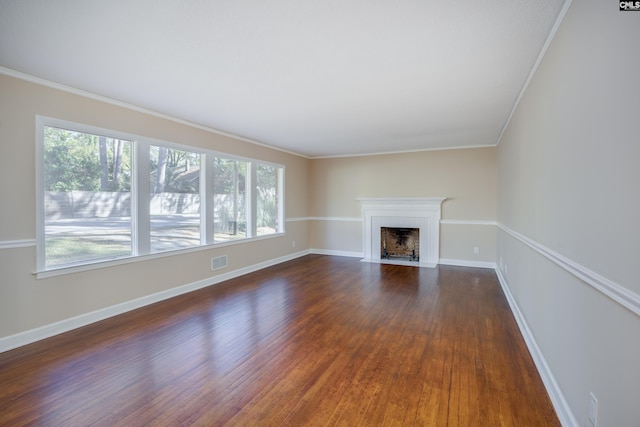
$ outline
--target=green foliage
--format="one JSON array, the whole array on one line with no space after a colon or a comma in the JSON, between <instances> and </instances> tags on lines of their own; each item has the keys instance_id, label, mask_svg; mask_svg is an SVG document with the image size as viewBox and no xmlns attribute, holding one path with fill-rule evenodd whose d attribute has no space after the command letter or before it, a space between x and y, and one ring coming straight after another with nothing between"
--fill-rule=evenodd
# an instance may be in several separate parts
<instances>
[{"instance_id":1,"label":"green foliage","mask_svg":"<svg viewBox=\"0 0 640 427\"><path fill-rule=\"evenodd\" d=\"M102 169L100 155L99 136L90 134L49 127L44 127L44 177L45 191L130 191L131 181L131 143L127 141L119 141L106 137L107 150L106 169ZM118 161L120 170L119 179L114 181L114 167ZM108 185L105 189L102 185L102 178L104 173ZM116 142L122 143L122 151L115 150Z\"/></svg>"},{"instance_id":2,"label":"green foliage","mask_svg":"<svg viewBox=\"0 0 640 427\"><path fill-rule=\"evenodd\" d=\"M257 227L264 227L277 228L277 218L278 214L277 203L277 168L264 165L258 165L256 172L257 186Z\"/></svg>"},{"instance_id":3,"label":"green foliage","mask_svg":"<svg viewBox=\"0 0 640 427\"><path fill-rule=\"evenodd\" d=\"M122 257L131 255L131 245L130 241L119 239L115 239L111 236L102 237L98 236L62 236L58 237L48 237L46 240L46 263L47 267L51 267L81 263L93 260L101 260Z\"/></svg>"},{"instance_id":4,"label":"green foliage","mask_svg":"<svg viewBox=\"0 0 640 427\"><path fill-rule=\"evenodd\" d=\"M70 191L75 190L98 191L100 184L100 164L94 160L94 152L97 147L90 135L63 130L49 127L45 127L45 154L44 158L45 164L45 191Z\"/></svg>"},{"instance_id":5,"label":"green foliage","mask_svg":"<svg viewBox=\"0 0 640 427\"><path fill-rule=\"evenodd\" d=\"M107 137L45 126L44 132L45 167L44 171L45 191L131 191L131 161L132 143ZM191 152L152 145L150 155L151 192L156 193L199 193L200 165L200 154ZM243 221L247 190L247 180L248 162L220 157L214 157L214 194L225 196L225 202L217 208L218 215L231 221ZM258 227L276 228L278 213L278 168L258 163L256 171L257 221Z\"/></svg>"},{"instance_id":6,"label":"green foliage","mask_svg":"<svg viewBox=\"0 0 640 427\"><path fill-rule=\"evenodd\" d=\"M231 159L216 157L214 163L214 194L234 194L237 190L240 195L246 194L246 185L247 163L243 161L239 161Z\"/></svg>"},{"instance_id":7,"label":"green foliage","mask_svg":"<svg viewBox=\"0 0 640 427\"><path fill-rule=\"evenodd\" d=\"M200 155L196 153L156 146L152 146L150 154L151 186L151 192L156 193L168 192L171 193L189 193L194 194L199 193L200 163Z\"/></svg>"}]
</instances>

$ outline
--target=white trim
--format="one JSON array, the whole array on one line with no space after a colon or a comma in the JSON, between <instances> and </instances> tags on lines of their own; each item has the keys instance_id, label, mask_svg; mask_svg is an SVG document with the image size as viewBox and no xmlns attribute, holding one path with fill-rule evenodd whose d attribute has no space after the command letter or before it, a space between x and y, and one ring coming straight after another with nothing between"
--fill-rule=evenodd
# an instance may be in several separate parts
<instances>
[{"instance_id":1,"label":"white trim","mask_svg":"<svg viewBox=\"0 0 640 427\"><path fill-rule=\"evenodd\" d=\"M640 316L640 295L635 293L620 285L592 271L580 264L515 231L498 222L498 227L506 233L533 249L535 251L575 276L618 303Z\"/></svg>"},{"instance_id":2,"label":"white trim","mask_svg":"<svg viewBox=\"0 0 640 427\"><path fill-rule=\"evenodd\" d=\"M281 167L276 167L277 191L277 209L278 213L277 230L278 233L285 233L286 231L285 226L286 222L285 217L286 195L286 165L279 166ZM257 204L257 198L256 200L256 206ZM273 163L271 166L274 167Z\"/></svg>"},{"instance_id":3,"label":"white trim","mask_svg":"<svg viewBox=\"0 0 640 427\"><path fill-rule=\"evenodd\" d=\"M352 222L361 222L364 220L360 217L310 217L307 219L314 221L333 221Z\"/></svg>"},{"instance_id":4,"label":"white trim","mask_svg":"<svg viewBox=\"0 0 640 427\"><path fill-rule=\"evenodd\" d=\"M354 222L361 222L364 220L360 217L323 217L316 216L312 217L303 217L289 218L284 221L286 222L309 221L331 221Z\"/></svg>"},{"instance_id":5,"label":"white trim","mask_svg":"<svg viewBox=\"0 0 640 427\"><path fill-rule=\"evenodd\" d=\"M493 262L488 262L467 260L447 259L440 258L439 264L456 266L469 267L484 268L495 269L497 265ZM317 249L310 249L310 253L315 254L337 256L353 257L358 258L363 258L364 254L362 252L329 250L325 249ZM401 261L400 265L404 265L417 267L421 266L413 262L402 263ZM392 264L389 262L385 262L385 260L380 260L375 263L386 264ZM365 262L372 262L369 260Z\"/></svg>"},{"instance_id":6,"label":"white trim","mask_svg":"<svg viewBox=\"0 0 640 427\"><path fill-rule=\"evenodd\" d=\"M292 217L290 218L285 218L285 223L290 222L301 222L309 220L309 217Z\"/></svg>"},{"instance_id":7,"label":"white trim","mask_svg":"<svg viewBox=\"0 0 640 427\"><path fill-rule=\"evenodd\" d=\"M380 264L396 265L413 267L417 267L436 268L438 263L426 263L396 259L392 260L382 259L374 259L362 258L361 262Z\"/></svg>"},{"instance_id":8,"label":"white trim","mask_svg":"<svg viewBox=\"0 0 640 427\"><path fill-rule=\"evenodd\" d=\"M496 269L496 263L494 262L483 261L467 260L455 259L439 258L439 264L455 266L472 267L483 268Z\"/></svg>"},{"instance_id":9,"label":"white trim","mask_svg":"<svg viewBox=\"0 0 640 427\"><path fill-rule=\"evenodd\" d=\"M35 154L35 206L36 232L35 236L36 244L36 271L44 270L45 266L45 226L44 187L44 157L45 153L44 146L44 120L42 116L36 115L35 120L35 148L34 146Z\"/></svg>"},{"instance_id":10,"label":"white trim","mask_svg":"<svg viewBox=\"0 0 640 427\"><path fill-rule=\"evenodd\" d=\"M70 318L23 332L0 338L0 353L66 332L136 309L161 301L206 287L281 263L309 254L309 251L302 251L266 261L215 276L193 282L153 294L134 299L129 301Z\"/></svg>"},{"instance_id":11,"label":"white trim","mask_svg":"<svg viewBox=\"0 0 640 427\"><path fill-rule=\"evenodd\" d=\"M332 221L355 222L361 222L364 220L360 217L347 217L338 216L332 217L312 216L307 217L297 217L287 218L285 222L315 221ZM498 225L496 221L474 220L453 220L441 219L439 224L446 225L471 225L494 226Z\"/></svg>"},{"instance_id":12,"label":"white trim","mask_svg":"<svg viewBox=\"0 0 640 427\"><path fill-rule=\"evenodd\" d=\"M398 150L387 151L367 153L354 153L337 155L315 156L309 156L308 159L323 159L346 158L356 157L377 156L399 154L415 153L435 151L454 150L472 149L481 148L492 148L496 146L496 144L484 144L482 145L470 145L460 146L442 147L422 148L418 149Z\"/></svg>"},{"instance_id":13,"label":"white trim","mask_svg":"<svg viewBox=\"0 0 640 427\"><path fill-rule=\"evenodd\" d=\"M494 146L498 146L517 108L522 97L526 91L545 55L559 28L573 0L565 0L565 1L554 24L531 69L515 101L508 117L504 124Z\"/></svg>"},{"instance_id":14,"label":"white trim","mask_svg":"<svg viewBox=\"0 0 640 427\"><path fill-rule=\"evenodd\" d=\"M4 75L58 90L91 99L153 116L191 127L259 146L308 159L312 158L305 155L285 149L259 142L249 138L223 131L207 126L192 122L146 108L115 99L100 95L34 76L4 67L0 66L0 74Z\"/></svg>"},{"instance_id":15,"label":"white trim","mask_svg":"<svg viewBox=\"0 0 640 427\"><path fill-rule=\"evenodd\" d=\"M310 249L310 253L313 254L348 257L363 258L363 252L345 251L332 250L324 249L317 249L313 248L315 249Z\"/></svg>"},{"instance_id":16,"label":"white trim","mask_svg":"<svg viewBox=\"0 0 640 427\"><path fill-rule=\"evenodd\" d=\"M0 241L0 250L6 249L10 249L36 246L36 239L22 239L20 240L10 240Z\"/></svg>"},{"instance_id":17,"label":"white trim","mask_svg":"<svg viewBox=\"0 0 640 427\"><path fill-rule=\"evenodd\" d=\"M364 208L369 208L371 207L375 209L379 208L379 205L383 205L383 209L390 209L394 210L399 208L403 208L420 210L425 209L425 206L430 207L440 207L443 202L448 198L445 197L406 197L402 198L357 198L356 200L360 202Z\"/></svg>"},{"instance_id":18,"label":"white trim","mask_svg":"<svg viewBox=\"0 0 640 427\"><path fill-rule=\"evenodd\" d=\"M447 225L486 225L495 226L498 224L494 221L472 220L447 220L445 219L440 221L440 224Z\"/></svg>"},{"instance_id":19,"label":"white trim","mask_svg":"<svg viewBox=\"0 0 640 427\"><path fill-rule=\"evenodd\" d=\"M578 427L579 424L573 413L543 354L535 339L533 334L511 293L506 279L498 268L495 269L499 282L519 328L543 382L558 416L562 426L568 427L573 426Z\"/></svg>"},{"instance_id":20,"label":"white trim","mask_svg":"<svg viewBox=\"0 0 640 427\"><path fill-rule=\"evenodd\" d=\"M265 235L228 241L228 242L215 243L207 245L203 245L169 251L157 252L157 253L133 256L106 261L101 261L73 266L43 271L36 271L37 279L41 279L79 272L86 271L144 261L171 256L180 255L207 250L221 248L234 245L285 236L284 232Z\"/></svg>"}]
</instances>

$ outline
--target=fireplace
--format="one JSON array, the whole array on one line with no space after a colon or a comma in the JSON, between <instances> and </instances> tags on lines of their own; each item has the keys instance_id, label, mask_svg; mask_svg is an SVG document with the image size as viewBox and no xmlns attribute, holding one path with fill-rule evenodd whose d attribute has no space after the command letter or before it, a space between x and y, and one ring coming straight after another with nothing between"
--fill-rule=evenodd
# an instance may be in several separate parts
<instances>
[{"instance_id":1,"label":"fireplace","mask_svg":"<svg viewBox=\"0 0 640 427\"><path fill-rule=\"evenodd\" d=\"M380 227L381 237L381 259L391 260L395 259L415 262L419 262L419 244L420 228L390 227Z\"/></svg>"},{"instance_id":2,"label":"fireplace","mask_svg":"<svg viewBox=\"0 0 640 427\"><path fill-rule=\"evenodd\" d=\"M362 204L363 220L363 261L368 262L388 263L426 267L435 267L439 261L441 205L446 198L362 198L357 200ZM412 237L408 248L404 248L401 254L384 257L384 246L387 245L387 254L391 255L391 245L388 241L384 243L382 228L411 229L417 229L417 237ZM414 255L414 244L415 246L415 259L412 259Z\"/></svg>"}]
</instances>

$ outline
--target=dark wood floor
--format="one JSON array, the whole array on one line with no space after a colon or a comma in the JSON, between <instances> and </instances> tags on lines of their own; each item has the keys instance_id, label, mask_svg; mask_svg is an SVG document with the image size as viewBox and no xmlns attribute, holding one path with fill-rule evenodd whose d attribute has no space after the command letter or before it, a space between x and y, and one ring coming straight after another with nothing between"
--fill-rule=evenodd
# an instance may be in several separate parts
<instances>
[{"instance_id":1,"label":"dark wood floor","mask_svg":"<svg viewBox=\"0 0 640 427\"><path fill-rule=\"evenodd\" d=\"M355 259L312 255L150 306L11 351L0 354L0 425L85 426L199 425L282 426L319 425L370 426L555 426L560 425L492 270L444 266L434 269L362 263Z\"/></svg>"}]
</instances>

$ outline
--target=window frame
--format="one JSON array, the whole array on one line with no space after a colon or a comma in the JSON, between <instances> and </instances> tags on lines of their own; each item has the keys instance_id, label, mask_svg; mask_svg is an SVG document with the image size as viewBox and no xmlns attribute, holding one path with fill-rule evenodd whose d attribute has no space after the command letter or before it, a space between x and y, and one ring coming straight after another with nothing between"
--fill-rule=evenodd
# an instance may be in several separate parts
<instances>
[{"instance_id":1,"label":"window frame","mask_svg":"<svg viewBox=\"0 0 640 427\"><path fill-rule=\"evenodd\" d=\"M277 222L277 228L275 234L284 233L284 224L285 220L284 211L284 167L274 163L262 161L256 161L255 166L251 168L254 176L252 182L257 183L257 179L255 176L257 172L258 165L262 165L276 168L277 204L277 218L279 219ZM257 200L254 196L252 205L257 209ZM257 219L257 211L253 217ZM254 226L257 226L257 221L254 221ZM255 233L257 237L257 230L254 229ZM271 234L261 235L263 236L267 236ZM255 192L255 185L253 189Z\"/></svg>"},{"instance_id":2,"label":"window frame","mask_svg":"<svg viewBox=\"0 0 640 427\"><path fill-rule=\"evenodd\" d=\"M252 184L256 181L252 177L252 172L255 168L254 163L255 161L243 157L235 156L220 152L211 152L214 154L211 158L211 175L207 181L211 183L211 198L206 200L209 201L214 200L215 193L214 188L214 182L215 178L214 174L215 168L214 162L216 157L225 158L223 159L244 162L247 164L246 178L247 182L246 194L245 198L247 199L245 217L248 226L255 217L252 212L252 207L255 203L255 189ZM212 224L211 233L206 234L207 242L216 245L228 242L215 242L215 230L212 217ZM251 231L251 227L247 227L245 238L233 239L229 241L240 241L255 237L255 236Z\"/></svg>"},{"instance_id":3,"label":"window frame","mask_svg":"<svg viewBox=\"0 0 640 427\"><path fill-rule=\"evenodd\" d=\"M45 116L36 115L35 157L36 164L36 278L42 278L150 259L216 248L286 235L285 228L284 204L285 198L285 165L202 148L69 121ZM131 141L131 255L110 259L88 261L70 265L46 267L45 260L45 208L44 204L45 186L44 180L45 148L45 127L49 127ZM150 146L155 146L191 152L200 155L200 245L157 252L151 252L150 237ZM216 157L247 162L247 179L250 185L247 186L247 233L245 237L224 242L214 242L213 216L214 180L213 166ZM275 233L256 236L256 211L257 207L256 170L258 165L265 165L276 168L278 175L277 179L278 207L278 226Z\"/></svg>"}]
</instances>

